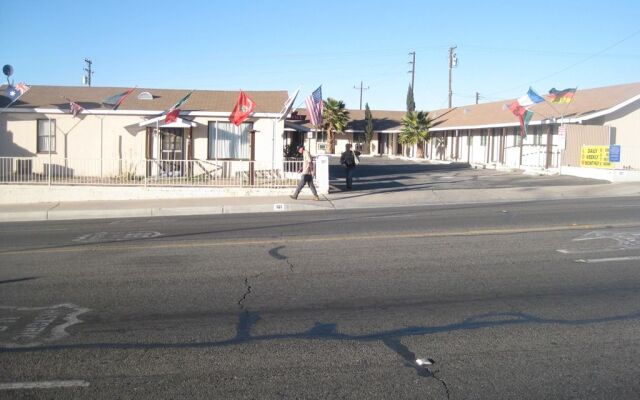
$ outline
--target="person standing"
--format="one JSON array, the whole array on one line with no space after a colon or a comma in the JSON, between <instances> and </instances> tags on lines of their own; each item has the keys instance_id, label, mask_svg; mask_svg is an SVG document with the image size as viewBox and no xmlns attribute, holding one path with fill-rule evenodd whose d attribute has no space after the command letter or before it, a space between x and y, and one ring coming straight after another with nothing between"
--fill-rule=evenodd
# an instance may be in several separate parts
<instances>
[{"instance_id":1,"label":"person standing","mask_svg":"<svg viewBox=\"0 0 640 400\"><path fill-rule=\"evenodd\" d=\"M311 156L304 146L299 146L298 151L303 157L303 166L300 180L294 194L290 195L291 199L297 199L300 192L307 182L311 191L315 201L320 200L315 187L313 180L313 162Z\"/></svg>"},{"instance_id":2,"label":"person standing","mask_svg":"<svg viewBox=\"0 0 640 400\"><path fill-rule=\"evenodd\" d=\"M340 161L342 165L346 168L346 189L351 191L352 187L353 171L359 163L358 157L360 153L351 150L352 145L348 142L345 146L345 151L341 155Z\"/></svg>"}]
</instances>

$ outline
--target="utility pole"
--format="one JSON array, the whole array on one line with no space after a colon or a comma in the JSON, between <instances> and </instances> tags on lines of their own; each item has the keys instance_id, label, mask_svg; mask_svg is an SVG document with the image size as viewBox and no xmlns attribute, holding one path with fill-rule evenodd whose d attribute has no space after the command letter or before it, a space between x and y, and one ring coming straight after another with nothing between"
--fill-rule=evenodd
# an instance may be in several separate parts
<instances>
[{"instance_id":1,"label":"utility pole","mask_svg":"<svg viewBox=\"0 0 640 400\"><path fill-rule=\"evenodd\" d=\"M83 79L83 83L88 86L91 86L91 78L93 73L92 68L92 61L86 58L84 60L86 64L85 68L84 69L85 74Z\"/></svg>"},{"instance_id":2,"label":"utility pole","mask_svg":"<svg viewBox=\"0 0 640 400\"><path fill-rule=\"evenodd\" d=\"M479 99L480 95L479 92L476 92L476 104L479 104Z\"/></svg>"},{"instance_id":3,"label":"utility pole","mask_svg":"<svg viewBox=\"0 0 640 400\"><path fill-rule=\"evenodd\" d=\"M370 88L368 85L365 89L365 87L363 87L363 82L361 81L360 87L354 86L354 89L359 89L360 91L360 105L359 109L362 110L362 106L363 90L369 90Z\"/></svg>"},{"instance_id":4,"label":"utility pole","mask_svg":"<svg viewBox=\"0 0 640 400\"><path fill-rule=\"evenodd\" d=\"M412 56L412 60L407 63L412 65L411 69L412 70L407 72L410 73L411 73L411 88L414 89L415 69L415 58L416 54L414 50L414 52L407 53L411 56Z\"/></svg>"},{"instance_id":5,"label":"utility pole","mask_svg":"<svg viewBox=\"0 0 640 400\"><path fill-rule=\"evenodd\" d=\"M455 48L456 50L457 46L453 46L449 48L449 93L448 104L449 108L452 108L452 69L456 67L457 67L457 55L455 52Z\"/></svg>"}]
</instances>

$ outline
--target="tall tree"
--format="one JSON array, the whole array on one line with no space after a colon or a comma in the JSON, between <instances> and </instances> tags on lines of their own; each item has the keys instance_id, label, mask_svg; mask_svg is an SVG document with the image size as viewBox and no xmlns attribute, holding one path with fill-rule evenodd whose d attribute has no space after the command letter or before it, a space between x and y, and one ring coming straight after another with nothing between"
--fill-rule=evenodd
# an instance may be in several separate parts
<instances>
[{"instance_id":1,"label":"tall tree","mask_svg":"<svg viewBox=\"0 0 640 400\"><path fill-rule=\"evenodd\" d=\"M367 154L371 152L371 142L373 138L374 132L373 123L373 119L371 111L369 107L368 103L366 103L365 110L365 125L364 129L365 135L365 143L366 141L365 152Z\"/></svg>"},{"instance_id":2,"label":"tall tree","mask_svg":"<svg viewBox=\"0 0 640 400\"><path fill-rule=\"evenodd\" d=\"M406 103L407 109L408 112L412 112L415 111L416 106L415 104L413 88L410 84L408 88Z\"/></svg>"},{"instance_id":3,"label":"tall tree","mask_svg":"<svg viewBox=\"0 0 640 400\"><path fill-rule=\"evenodd\" d=\"M327 151L329 154L333 154L335 150L335 133L343 133L349 120L349 112L346 110L344 101L337 100L329 97L324 103L323 115L324 125L327 130L327 136L328 146Z\"/></svg>"},{"instance_id":4,"label":"tall tree","mask_svg":"<svg viewBox=\"0 0 640 400\"><path fill-rule=\"evenodd\" d=\"M432 121L429 117L428 112L420 111L408 111L402 119L402 126L398 141L404 145L417 145L418 149L417 154L419 158L424 158L424 142L429 139L429 130L431 127Z\"/></svg>"}]
</instances>

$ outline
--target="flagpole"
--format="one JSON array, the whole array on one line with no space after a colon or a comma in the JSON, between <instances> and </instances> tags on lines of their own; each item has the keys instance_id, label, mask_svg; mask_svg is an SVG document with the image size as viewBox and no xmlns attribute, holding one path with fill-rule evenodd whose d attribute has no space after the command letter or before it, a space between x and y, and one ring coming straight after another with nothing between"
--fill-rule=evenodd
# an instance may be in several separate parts
<instances>
[{"instance_id":1,"label":"flagpole","mask_svg":"<svg viewBox=\"0 0 640 400\"><path fill-rule=\"evenodd\" d=\"M48 147L49 158L48 177L48 186L51 186L51 169L52 159L51 148L52 142L51 137L52 139L51 128L51 121L50 117L47 116L49 124L49 135L48 142L49 140Z\"/></svg>"},{"instance_id":2,"label":"flagpole","mask_svg":"<svg viewBox=\"0 0 640 400\"><path fill-rule=\"evenodd\" d=\"M19 99L21 98L24 93L21 93L19 96L14 99L5 107L1 110L0 109L0 114L2 113L10 107L14 103Z\"/></svg>"}]
</instances>

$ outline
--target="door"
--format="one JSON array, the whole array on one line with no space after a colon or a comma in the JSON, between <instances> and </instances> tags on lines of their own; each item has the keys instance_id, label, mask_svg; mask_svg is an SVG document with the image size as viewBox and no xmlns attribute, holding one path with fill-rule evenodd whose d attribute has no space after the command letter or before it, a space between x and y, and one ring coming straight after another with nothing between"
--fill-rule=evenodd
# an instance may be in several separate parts
<instances>
[{"instance_id":1,"label":"door","mask_svg":"<svg viewBox=\"0 0 640 400\"><path fill-rule=\"evenodd\" d=\"M182 172L185 170L184 165L184 136L182 128L164 128L160 130L161 152L161 156L160 163L162 171L160 172L165 176L182 176Z\"/></svg>"}]
</instances>

